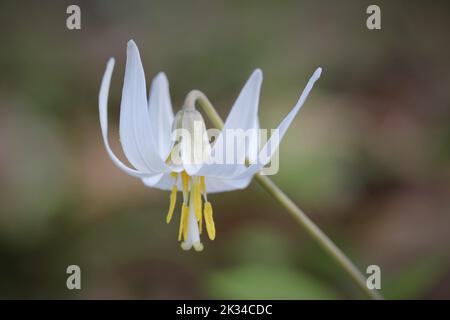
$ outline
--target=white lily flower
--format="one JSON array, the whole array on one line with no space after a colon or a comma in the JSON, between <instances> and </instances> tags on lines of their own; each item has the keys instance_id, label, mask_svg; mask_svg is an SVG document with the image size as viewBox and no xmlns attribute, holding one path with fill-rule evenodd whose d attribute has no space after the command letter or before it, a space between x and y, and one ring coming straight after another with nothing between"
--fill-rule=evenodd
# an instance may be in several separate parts
<instances>
[{"instance_id":1,"label":"white lily flower","mask_svg":"<svg viewBox=\"0 0 450 320\"><path fill-rule=\"evenodd\" d=\"M209 238L213 240L216 234L211 204L206 194L242 189L248 186L254 174L261 170L269 161L294 118L305 101L315 82L320 77L321 68L316 69L296 104L279 125L276 139L272 136L259 152L259 159L264 159L248 166L244 163L226 164L219 164L208 161L217 151L227 152L227 147L224 148L224 131L230 129L255 130L260 128L257 114L263 73L258 69L252 73L231 109L223 128L214 145L210 146L209 141L202 138L200 145L205 152L201 157L202 161L194 164L186 159L185 144L174 141L172 135L173 129L186 129L192 132L191 126L194 122L201 123L200 132L207 131L201 114L191 106L185 105L181 111L174 117L169 91L168 81L164 73L159 73L152 81L148 102L147 97L145 76L138 49L134 41L130 40L127 47L127 58L120 113L120 139L125 156L134 168L130 167L117 158L110 147L108 140L107 104L110 83L114 65L113 57L108 61L101 85L99 96L99 109L101 129L107 152L114 164L127 174L140 178L146 186L167 190L171 190L169 210L166 220L170 222L174 212L178 190L182 191L183 197L179 233L182 248L186 250L193 248L197 251L204 250L200 238L204 219ZM180 148L181 163L173 161L174 149ZM250 138L250 144L258 144L258 139ZM241 148L245 142L238 143L237 151ZM244 156L250 157L247 151Z\"/></svg>"}]
</instances>

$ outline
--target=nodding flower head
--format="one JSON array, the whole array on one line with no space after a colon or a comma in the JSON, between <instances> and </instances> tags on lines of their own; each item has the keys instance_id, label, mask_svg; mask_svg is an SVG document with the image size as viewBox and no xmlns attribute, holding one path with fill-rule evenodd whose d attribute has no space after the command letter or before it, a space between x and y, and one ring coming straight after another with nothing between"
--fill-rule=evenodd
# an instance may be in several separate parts
<instances>
[{"instance_id":1,"label":"nodding flower head","mask_svg":"<svg viewBox=\"0 0 450 320\"><path fill-rule=\"evenodd\" d=\"M276 130L278 134L272 136L260 149L258 136L252 136L248 139L238 139L231 149L226 141L225 132L232 130L259 130L258 110L260 90L262 81L262 71L256 68L244 86L231 109L220 134L215 139L214 144L210 144L202 115L195 108L195 101L205 96L195 89L189 93L181 110L174 117L169 91L169 84L165 73L159 73L152 81L148 99L145 76L138 49L133 40L128 41L125 75L121 101L119 135L124 153L133 168L125 164L113 153L108 140L107 103L110 83L115 61L113 57L108 61L101 85L99 96L99 111L102 134L107 153L116 166L124 172L140 179L146 186L170 191L170 201L166 220L168 224L172 219L176 208L177 194L181 191L182 199L178 238L184 250L202 251L204 247L199 236L206 230L209 240L214 240L216 235L212 206L208 198L209 194L246 188L255 174L262 170L278 147L288 128L305 101L315 82L320 77L321 68L317 69L311 77L296 104L282 121ZM243 157L250 158L247 145L257 146L260 161L251 164L238 162L234 163L218 163L210 160L218 153L227 155L236 150L241 151Z\"/></svg>"}]
</instances>

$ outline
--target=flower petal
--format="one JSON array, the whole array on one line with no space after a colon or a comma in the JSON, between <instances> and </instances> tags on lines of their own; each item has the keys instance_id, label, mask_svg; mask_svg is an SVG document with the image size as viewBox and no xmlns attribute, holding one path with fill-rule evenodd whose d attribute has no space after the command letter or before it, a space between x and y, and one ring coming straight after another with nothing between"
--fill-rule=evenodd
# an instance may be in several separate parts
<instances>
[{"instance_id":1,"label":"flower petal","mask_svg":"<svg viewBox=\"0 0 450 320\"><path fill-rule=\"evenodd\" d=\"M312 89L314 84L320 77L322 70L321 68L317 68L316 70L309 80L298 101L294 107L283 120L277 128L278 134L272 136L267 142L262 149L259 154L259 162L251 165L240 173L236 172L231 178L241 179L252 175L259 171L269 162L272 155L278 148L287 130L300 109L303 105Z\"/></svg>"},{"instance_id":2,"label":"flower petal","mask_svg":"<svg viewBox=\"0 0 450 320\"><path fill-rule=\"evenodd\" d=\"M143 178L142 177L142 181L146 186L163 190L167 190L168 191L172 190L172 187L176 181L178 190L182 190L181 182L180 179L175 180L175 178L169 173L165 173L163 174L159 174Z\"/></svg>"},{"instance_id":3,"label":"flower petal","mask_svg":"<svg viewBox=\"0 0 450 320\"><path fill-rule=\"evenodd\" d=\"M239 179L223 179L211 177L205 177L205 181L206 189L207 193L215 193L224 192L243 189L247 187L251 181L252 177L250 176L245 178Z\"/></svg>"},{"instance_id":4,"label":"flower petal","mask_svg":"<svg viewBox=\"0 0 450 320\"><path fill-rule=\"evenodd\" d=\"M256 69L247 81L234 104L225 122L222 132L226 132L227 128L233 130L240 129L249 133L248 138L244 139L234 139L238 143L234 147L233 154L235 157L235 163L243 163L238 161L238 157L242 157L244 161L250 154L250 146L258 147L258 137L257 130L259 129L258 112L260 92L263 78L262 70ZM221 147L224 148L224 152L229 152L232 150L227 150L227 142L220 135L218 138L216 150ZM225 149L221 141L222 138L225 142Z\"/></svg>"},{"instance_id":5,"label":"flower petal","mask_svg":"<svg viewBox=\"0 0 450 320\"><path fill-rule=\"evenodd\" d=\"M138 177L144 177L149 175L149 172L143 172L130 168L121 162L115 155L110 147L108 139L108 129L107 108L108 96L111 78L114 67L115 60L112 57L108 62L101 84L99 95L99 108L100 122L102 133L103 140L108 154L112 160L121 170L130 175Z\"/></svg>"},{"instance_id":6,"label":"flower petal","mask_svg":"<svg viewBox=\"0 0 450 320\"><path fill-rule=\"evenodd\" d=\"M170 177L170 174L167 173L165 174L160 173L162 174L158 174L142 178L143 183L147 186L151 187L155 187L158 183L160 183L163 178L165 178L164 176ZM170 185L170 189L167 184L167 188L166 187L162 188L160 188L164 190L170 190L171 186ZM173 182L173 177L172 180ZM164 186L166 186L165 184ZM173 186L173 183L172 184Z\"/></svg>"},{"instance_id":7,"label":"flower petal","mask_svg":"<svg viewBox=\"0 0 450 320\"><path fill-rule=\"evenodd\" d=\"M223 179L211 177L205 177L206 193L216 193L237 190L243 189L247 187L251 181L251 176L245 178L239 179ZM176 179L169 173L165 173L163 174L158 174L153 176L142 178L143 183L147 186L150 187L168 191L172 190L172 188L175 182L179 191L182 189L181 183L181 179Z\"/></svg>"},{"instance_id":8,"label":"flower petal","mask_svg":"<svg viewBox=\"0 0 450 320\"><path fill-rule=\"evenodd\" d=\"M155 148L152 133L150 119L147 102L145 76L138 49L133 40L129 40L127 47L127 58L122 96L120 118L120 138L125 155L133 166L142 171L164 172L169 170Z\"/></svg>"},{"instance_id":9,"label":"flower petal","mask_svg":"<svg viewBox=\"0 0 450 320\"><path fill-rule=\"evenodd\" d=\"M171 101L169 90L169 84L166 75L161 71L153 80L151 86L149 98L149 107L151 127L153 139L156 148L159 152L161 159L166 159L170 152L173 143L171 139L172 127L174 116Z\"/></svg>"},{"instance_id":10,"label":"flower petal","mask_svg":"<svg viewBox=\"0 0 450 320\"><path fill-rule=\"evenodd\" d=\"M247 81L234 104L216 141L212 149L210 159L222 159L224 163L226 157L228 165L219 165L213 164L209 161L200 168L196 170L187 168L189 175L200 175L222 177L230 176L241 170L245 169L245 159L250 156L255 157L250 153L251 149L250 146L258 146L259 141L257 132L259 128L258 111L260 91L263 77L261 69L256 69ZM236 139L227 134L227 130L235 130L239 129L248 134L247 138L243 139ZM227 138L235 141L228 141L232 143L227 143Z\"/></svg>"},{"instance_id":11,"label":"flower petal","mask_svg":"<svg viewBox=\"0 0 450 320\"><path fill-rule=\"evenodd\" d=\"M224 124L224 129L247 129L254 128L258 115L258 111L260 92L263 77L261 69L256 69L247 81L234 104Z\"/></svg>"}]
</instances>

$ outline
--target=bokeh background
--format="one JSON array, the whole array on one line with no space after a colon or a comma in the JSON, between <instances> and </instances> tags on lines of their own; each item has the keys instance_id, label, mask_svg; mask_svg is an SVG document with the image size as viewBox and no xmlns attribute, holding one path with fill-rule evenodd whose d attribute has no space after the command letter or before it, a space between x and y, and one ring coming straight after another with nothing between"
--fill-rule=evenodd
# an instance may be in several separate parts
<instances>
[{"instance_id":1,"label":"bokeh background","mask_svg":"<svg viewBox=\"0 0 450 320\"><path fill-rule=\"evenodd\" d=\"M114 151L123 156L118 139L118 117L127 41L134 38L140 49L148 81L161 70L168 74L174 108L178 109L188 91L197 87L206 93L224 118L250 73L258 66L265 72L260 107L261 125L273 129L292 107L311 73L320 65L325 72L289 131L280 149L280 173L273 178L363 270L372 263L382 267L382 294L391 299L450 299L449 249L450 245L450 61L450 6L445 1L376 1L382 11L382 31L369 31L366 27L368 1L120 1L98 1L0 1L0 245L0 298L136 298L151 299L174 298L248 298L327 299L364 298L346 275L256 183L243 191L212 195L217 229L216 241L205 240L205 250L202 254L181 251L177 240L178 223L165 224L169 193L147 188L137 179L125 175L112 164L104 149L99 128L97 94L107 58L114 56L117 60L110 96L110 136ZM82 268L82 291L69 291L66 287L66 268L73 263ZM66 27L66 8L70 3L81 6L81 31L69 31Z\"/></svg>"}]
</instances>

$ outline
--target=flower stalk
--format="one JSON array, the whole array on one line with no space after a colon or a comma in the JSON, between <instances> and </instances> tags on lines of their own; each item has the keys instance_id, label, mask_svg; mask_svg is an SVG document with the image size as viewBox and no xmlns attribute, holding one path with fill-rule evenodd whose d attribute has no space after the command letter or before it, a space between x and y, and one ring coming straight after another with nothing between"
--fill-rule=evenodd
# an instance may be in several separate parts
<instances>
[{"instance_id":1,"label":"flower stalk","mask_svg":"<svg viewBox=\"0 0 450 320\"><path fill-rule=\"evenodd\" d=\"M383 298L377 290L372 290L367 287L366 278L356 266L316 224L268 177L259 173L254 176L257 181L280 205L284 207L287 211L306 231L345 271L359 288L371 299L382 300ZM192 90L186 98L185 104L193 106L197 101L213 125L218 129L222 129L224 123L220 116L207 97L201 92L197 90Z\"/></svg>"}]
</instances>

